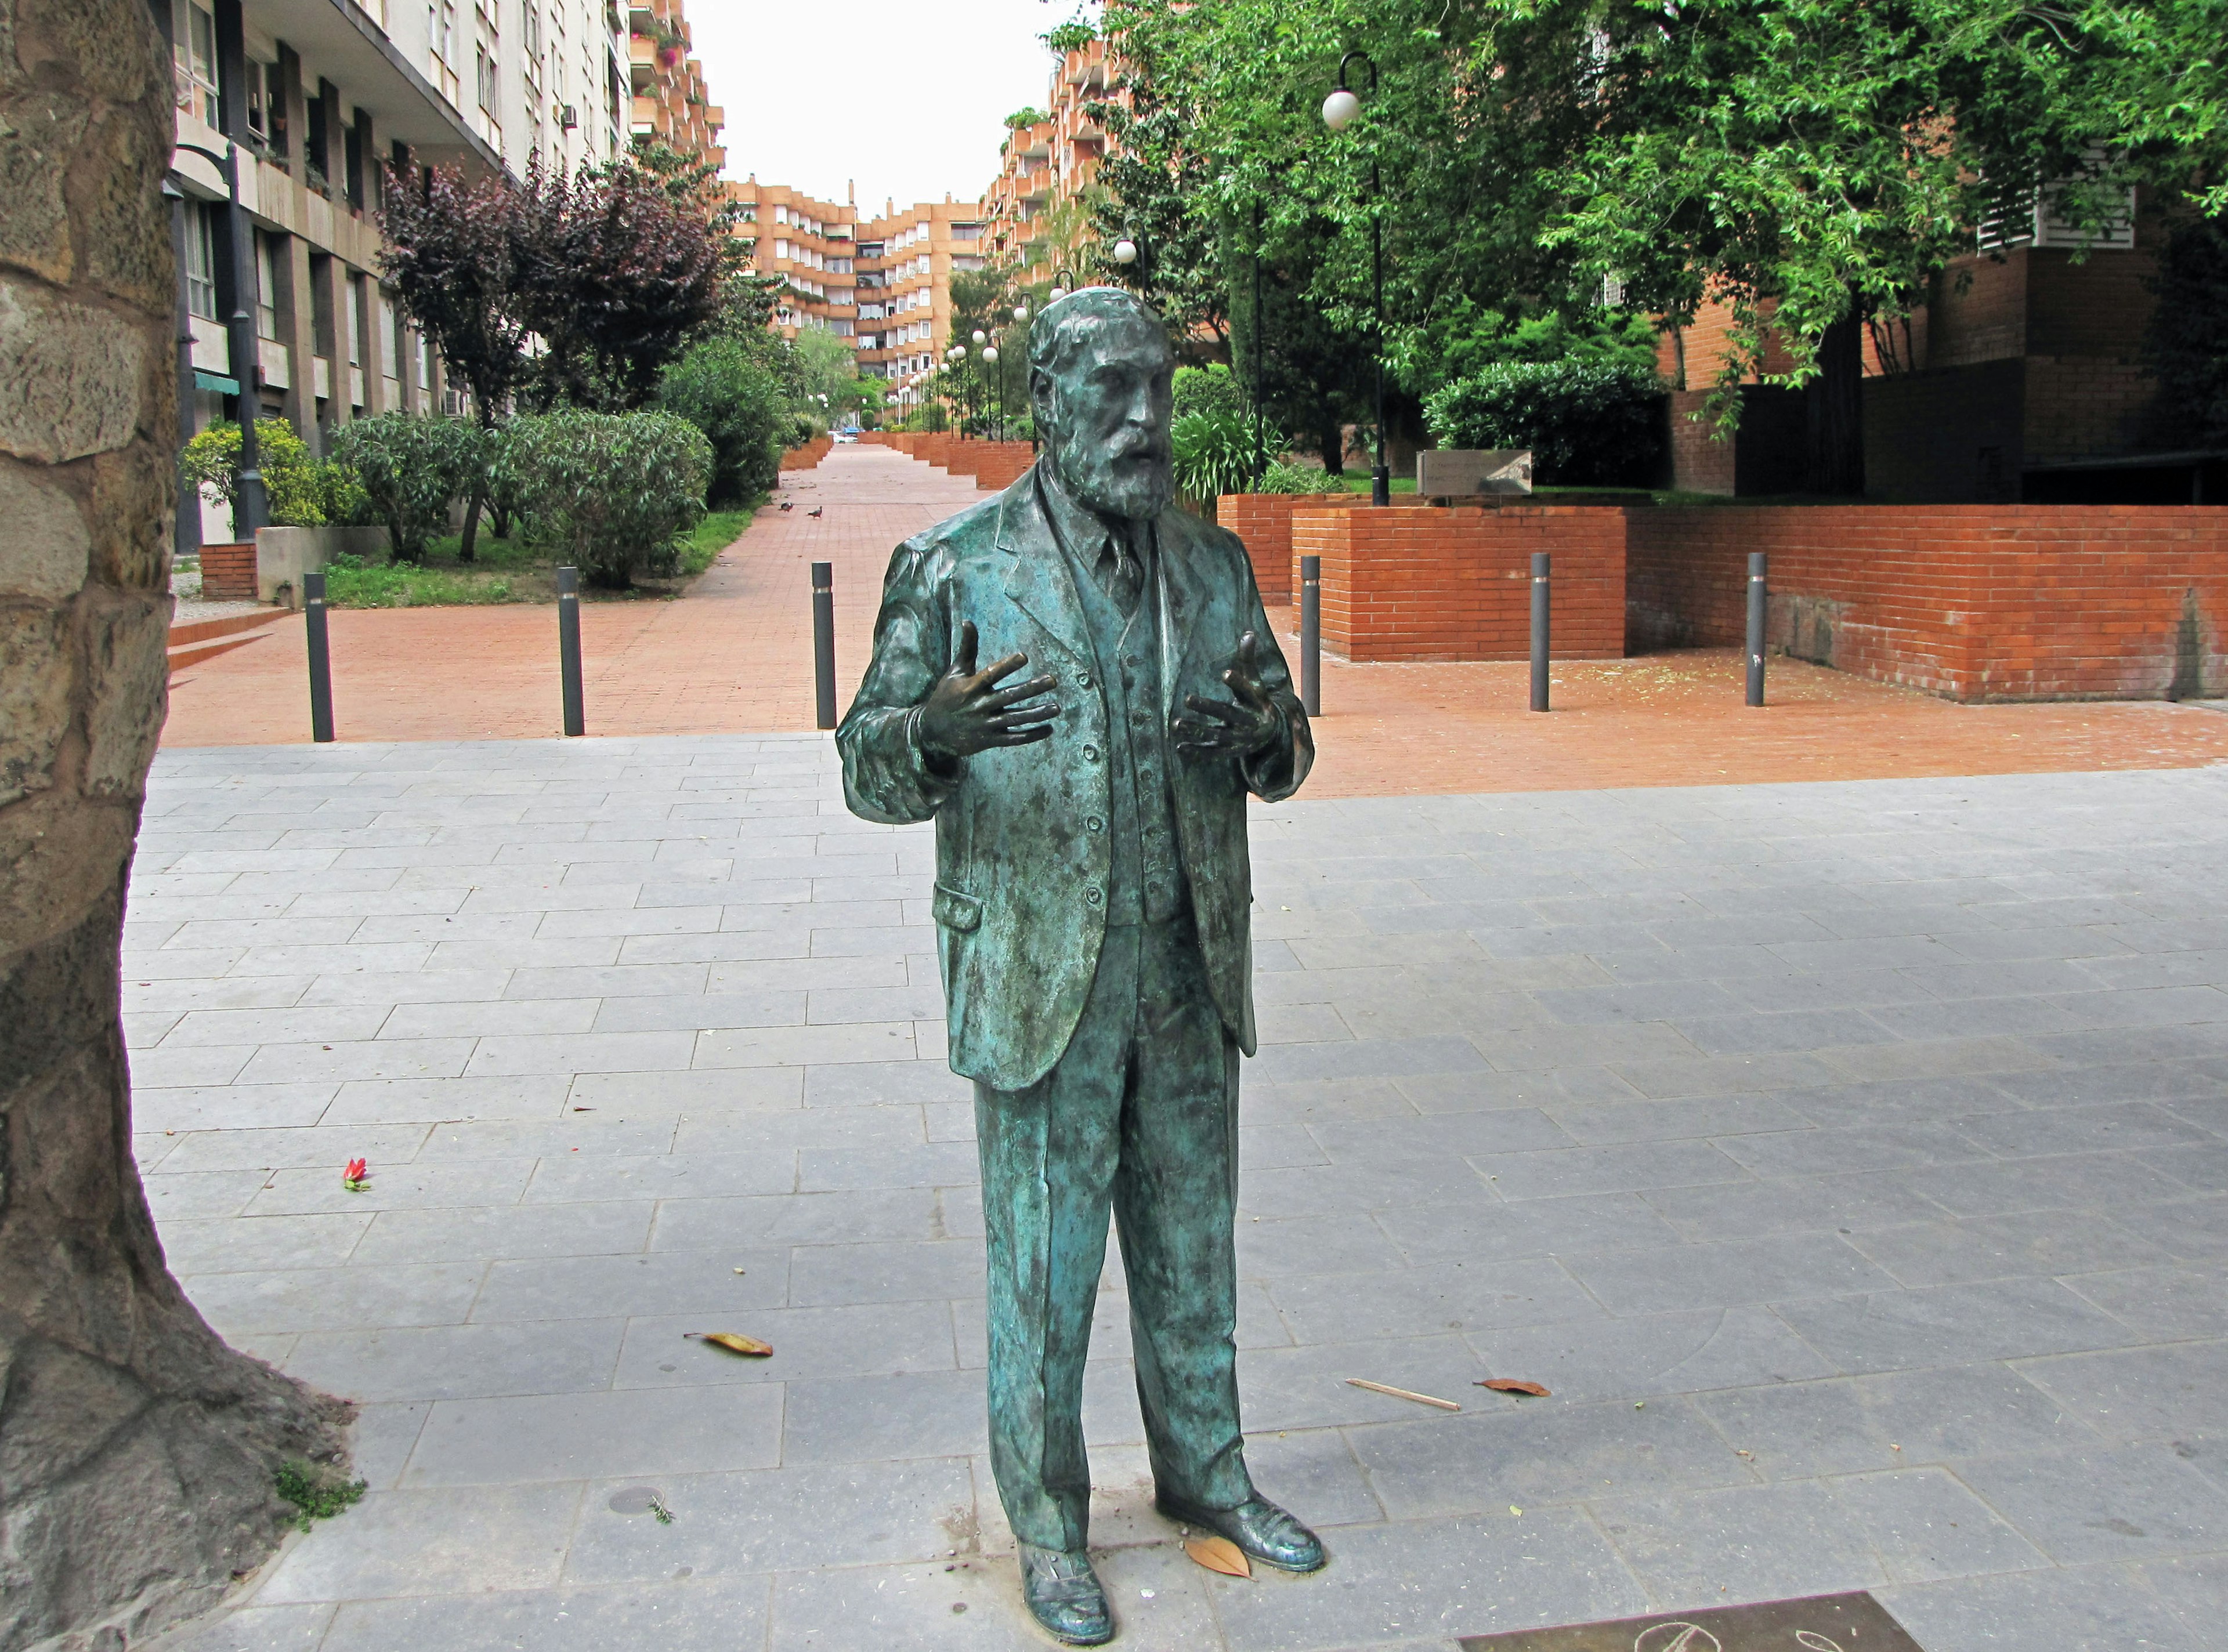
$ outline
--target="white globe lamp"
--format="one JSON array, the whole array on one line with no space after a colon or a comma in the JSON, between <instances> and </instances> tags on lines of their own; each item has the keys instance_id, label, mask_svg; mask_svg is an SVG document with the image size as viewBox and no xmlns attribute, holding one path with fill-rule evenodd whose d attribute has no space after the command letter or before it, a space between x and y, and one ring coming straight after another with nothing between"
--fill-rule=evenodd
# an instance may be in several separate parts
<instances>
[{"instance_id":1,"label":"white globe lamp","mask_svg":"<svg viewBox=\"0 0 2228 1652\"><path fill-rule=\"evenodd\" d=\"M1322 118L1328 127L1334 131L1341 131L1360 115L1361 105L1359 97L1349 89L1341 86L1333 91L1326 99L1322 107Z\"/></svg>"},{"instance_id":2,"label":"white globe lamp","mask_svg":"<svg viewBox=\"0 0 2228 1652\"><path fill-rule=\"evenodd\" d=\"M1138 254L1138 250L1134 241L1127 238L1117 241L1112 252L1112 256L1116 263L1125 266L1135 263Z\"/></svg>"}]
</instances>

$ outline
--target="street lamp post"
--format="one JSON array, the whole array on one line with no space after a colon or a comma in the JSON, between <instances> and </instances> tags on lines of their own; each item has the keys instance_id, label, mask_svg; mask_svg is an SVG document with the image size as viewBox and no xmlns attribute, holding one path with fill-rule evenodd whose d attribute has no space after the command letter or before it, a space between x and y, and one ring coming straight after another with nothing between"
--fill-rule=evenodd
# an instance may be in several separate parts
<instances>
[{"instance_id":1,"label":"street lamp post","mask_svg":"<svg viewBox=\"0 0 2228 1652\"><path fill-rule=\"evenodd\" d=\"M1386 462L1384 362L1384 314L1381 226L1381 179L1373 153L1371 163L1373 277L1376 331L1374 344L1376 442L1375 463L1372 474L1372 505L1384 507L1390 503L1390 471ZM1378 69L1367 54L1358 49L1347 52L1341 60L1336 86L1325 100L1321 112L1325 124L1334 131L1341 131L1360 113L1361 99L1347 86L1348 66L1358 58L1369 73L1369 92L1373 97L1378 86Z\"/></svg>"},{"instance_id":2,"label":"street lamp post","mask_svg":"<svg viewBox=\"0 0 2228 1652\"><path fill-rule=\"evenodd\" d=\"M1048 302L1056 303L1077 288L1077 278L1070 266L1061 265L1054 268L1053 274L1053 284L1049 292Z\"/></svg>"},{"instance_id":3,"label":"street lamp post","mask_svg":"<svg viewBox=\"0 0 2228 1652\"><path fill-rule=\"evenodd\" d=\"M242 443L235 494L234 533L251 541L269 520L267 493L260 469L256 415L259 409L259 354L254 320L257 303L257 272L252 227L241 201L240 145L231 141L222 155L199 145L180 142L174 146L204 156L218 168L227 185L228 255L232 271L233 307L227 323L227 344L237 392Z\"/></svg>"}]
</instances>

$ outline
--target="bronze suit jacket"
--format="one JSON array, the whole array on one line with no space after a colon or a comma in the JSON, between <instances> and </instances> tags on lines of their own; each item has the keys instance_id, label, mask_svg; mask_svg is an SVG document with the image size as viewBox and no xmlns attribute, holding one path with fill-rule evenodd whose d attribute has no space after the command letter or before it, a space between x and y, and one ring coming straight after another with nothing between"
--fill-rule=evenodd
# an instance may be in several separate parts
<instances>
[{"instance_id":1,"label":"bronze suit jacket","mask_svg":"<svg viewBox=\"0 0 2228 1652\"><path fill-rule=\"evenodd\" d=\"M954 1070L1001 1089L1021 1089L1043 1077L1066 1048L1087 1000L1104 935L1111 811L1106 705L1085 617L1033 471L1001 494L906 541L887 571L872 661L837 736L848 807L861 818L895 825L936 820L938 869L933 899ZM1258 636L1258 664L1284 720L1278 743L1250 760L1179 754L1170 774L1178 836L1210 988L1221 1018L1247 1055L1254 1050L1245 793L1277 801L1297 790L1313 760L1309 729L1262 607L1245 551L1236 536L1172 507L1156 520L1158 577L1143 599L1159 603L1163 716L1174 718L1189 694L1227 700L1220 679L1245 630ZM1019 651L1031 664L1009 681L1049 673L1060 709L1049 740L982 753L941 771L928 765L917 743L917 708L951 665L964 621L976 625L982 665Z\"/></svg>"}]
</instances>

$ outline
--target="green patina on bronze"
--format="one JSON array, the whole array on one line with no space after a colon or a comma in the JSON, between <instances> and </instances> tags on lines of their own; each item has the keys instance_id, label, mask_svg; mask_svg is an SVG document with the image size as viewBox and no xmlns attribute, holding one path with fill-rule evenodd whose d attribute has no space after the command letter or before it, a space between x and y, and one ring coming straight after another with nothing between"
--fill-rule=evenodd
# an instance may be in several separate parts
<instances>
[{"instance_id":1,"label":"green patina on bronze","mask_svg":"<svg viewBox=\"0 0 2228 1652\"><path fill-rule=\"evenodd\" d=\"M1171 507L1168 430L1172 350L1159 321L1125 292L1092 288L1047 307L1031 331L1031 392L1047 450L1037 469L1005 492L900 545L887 573L872 663L837 737L849 807L877 822L937 822L934 901L954 1070L976 1081L989 1258L989 1397L994 1470L1010 1522L1023 1544L1074 1557L1085 1547L1089 1486L1079 1414L1085 1361L1110 1211L1116 1211L1130 1288L1141 1402L1162 1505L1224 1532L1271 1564L1321 1564L1311 1536L1255 1495L1243 1462L1234 1372L1235 1113L1239 1055L1254 1052L1245 795L1290 797L1308 773L1313 743L1238 539ZM1055 1566L1039 1578L1024 1552L1030 1606L1056 1634L1088 1643L1112 1631L1072 1601L1097 1591Z\"/></svg>"}]
</instances>

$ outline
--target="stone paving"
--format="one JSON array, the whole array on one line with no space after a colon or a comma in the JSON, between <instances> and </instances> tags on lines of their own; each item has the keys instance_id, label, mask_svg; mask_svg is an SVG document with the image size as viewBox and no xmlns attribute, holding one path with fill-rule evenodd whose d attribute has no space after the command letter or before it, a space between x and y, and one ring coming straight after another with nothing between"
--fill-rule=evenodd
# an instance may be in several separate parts
<instances>
[{"instance_id":1,"label":"stone paving","mask_svg":"<svg viewBox=\"0 0 2228 1652\"><path fill-rule=\"evenodd\" d=\"M1323 1530L1335 1560L1318 1579L1223 1579L1189 1564L1148 1505L1118 1272L1108 1277L1088 1395L1103 1568L1131 1649L1437 1649L1466 1634L1851 1588L1873 1588L1930 1651L2209 1649L2228 1587L2228 771L1316 801L1255 812L1262 1051L1245 1075L1240 1370L1258 1478ZM211 1321L245 1348L363 1406L355 1443L370 1494L246 1580L239 1609L166 1641L164 1652L1033 1647L983 1454L980 1211L967 1088L945 1071L926 900L930 838L847 816L824 738L810 736L177 751L159 757L135 878L125 981L146 1180L171 1261ZM754 1364L683 1338L718 1329L765 1337L778 1353ZM1354 1375L1458 1400L1455 1416L1347 1387ZM1489 1375L1540 1381L1554 1397L1519 1402L1471 1385ZM352 1156L370 1160L370 1191L340 1187Z\"/></svg>"}]
</instances>

